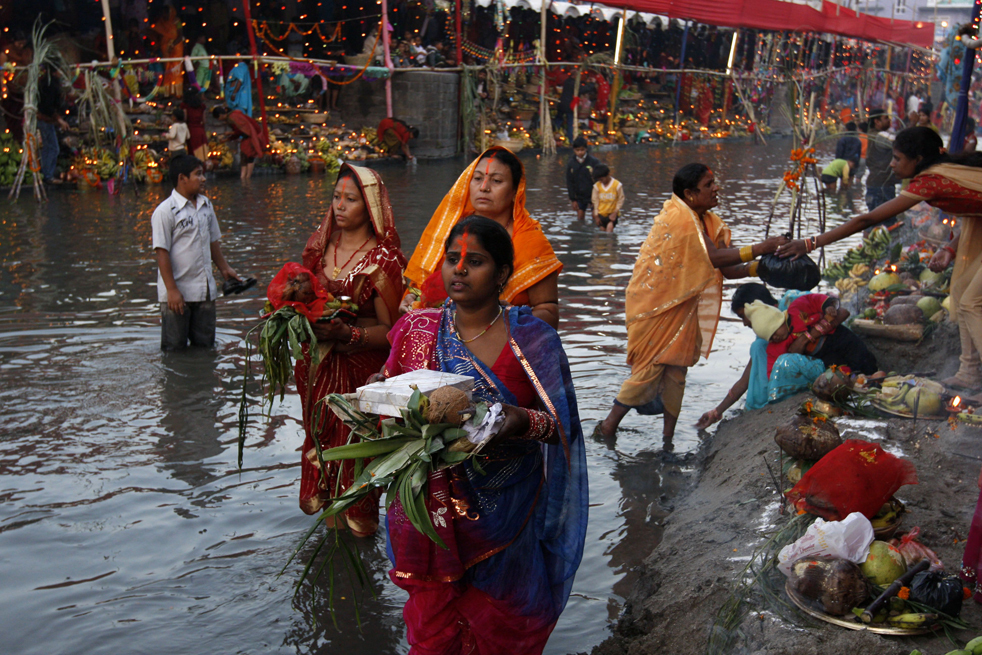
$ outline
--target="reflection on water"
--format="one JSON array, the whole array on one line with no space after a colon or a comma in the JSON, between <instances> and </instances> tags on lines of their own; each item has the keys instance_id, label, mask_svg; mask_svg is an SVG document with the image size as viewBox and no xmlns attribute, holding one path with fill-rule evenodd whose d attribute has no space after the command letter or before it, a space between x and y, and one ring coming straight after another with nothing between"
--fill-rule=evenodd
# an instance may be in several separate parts
<instances>
[{"instance_id":1,"label":"reflection on water","mask_svg":"<svg viewBox=\"0 0 982 655\"><path fill-rule=\"evenodd\" d=\"M388 581L383 536L360 544L374 594L362 593L359 632L348 584L333 589L339 630L331 623L329 586L323 581L293 596L298 564L277 575L311 521L297 509L301 409L295 393L273 404L270 420L258 417L259 389L251 390L253 406L243 472L236 471L237 413L244 358L243 338L263 304L263 287L220 301L216 351L161 355L155 264L150 247L150 214L169 191L161 187L128 188L120 195L58 189L45 206L24 198L0 214L0 512L5 608L0 624L9 652L156 652L395 653L407 651L400 614L405 595ZM732 144L600 152L628 193L626 207L615 234L602 234L569 212L561 159L527 157L529 204L565 265L560 281L563 339L571 365L586 435L605 414L628 370L625 361L624 291L639 249L680 165L700 159L714 168L723 184L720 213L733 229L735 243L762 237L775 182L784 170L789 144L778 141L766 147ZM722 322L712 358L690 369L684 409L671 453L662 451L660 419L629 414L615 443L589 442L591 514L586 550L571 599L546 652L583 652L604 639L634 581L630 571L656 546L676 495L692 474L699 438L691 424L722 397L744 367L752 334L737 323ZM328 188L323 177L286 177L212 181L207 191L218 209L225 254L238 272L267 282L285 261L295 261L328 206ZM380 168L392 199L405 250L410 253L431 213L466 163L459 160ZM781 208L774 225L786 225L787 213Z\"/></svg>"}]
</instances>

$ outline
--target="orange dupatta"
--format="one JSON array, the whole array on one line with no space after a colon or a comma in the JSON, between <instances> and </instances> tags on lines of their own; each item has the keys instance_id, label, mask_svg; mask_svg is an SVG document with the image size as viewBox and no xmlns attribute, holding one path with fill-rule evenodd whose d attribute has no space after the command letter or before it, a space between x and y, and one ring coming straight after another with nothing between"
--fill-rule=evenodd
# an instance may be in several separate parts
<instances>
[{"instance_id":1,"label":"orange dupatta","mask_svg":"<svg viewBox=\"0 0 982 655\"><path fill-rule=\"evenodd\" d=\"M707 358L711 349L718 323L722 299L722 273L711 264L705 242L707 234L718 247L730 247L730 230L714 212L706 212L705 226L693 210L674 194L664 205L640 251L626 294L626 312L628 332L628 361L636 370L655 364L686 366L694 365L700 353Z\"/></svg>"},{"instance_id":2,"label":"orange dupatta","mask_svg":"<svg viewBox=\"0 0 982 655\"><path fill-rule=\"evenodd\" d=\"M515 270L501 294L501 299L511 304L525 291L551 274L562 269L563 265L556 257L538 222L531 218L525 207L526 195L525 169L517 190L513 207L512 241L515 251ZM439 266L444 254L444 243L454 225L463 218L476 212L469 200L469 186L479 161L492 151L506 149L495 145L480 155L467 167L441 202L428 224L406 268L405 276L413 286L419 288Z\"/></svg>"}]
</instances>

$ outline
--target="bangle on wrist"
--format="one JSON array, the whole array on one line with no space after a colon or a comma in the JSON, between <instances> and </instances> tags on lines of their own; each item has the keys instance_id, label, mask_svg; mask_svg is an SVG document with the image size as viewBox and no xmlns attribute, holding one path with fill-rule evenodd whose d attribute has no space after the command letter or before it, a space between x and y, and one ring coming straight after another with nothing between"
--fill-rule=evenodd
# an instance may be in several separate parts
<instances>
[{"instance_id":1,"label":"bangle on wrist","mask_svg":"<svg viewBox=\"0 0 982 655\"><path fill-rule=\"evenodd\" d=\"M752 244L747 246L741 247L739 251L741 262L745 263L749 262L754 259L753 250Z\"/></svg>"},{"instance_id":2,"label":"bangle on wrist","mask_svg":"<svg viewBox=\"0 0 982 655\"><path fill-rule=\"evenodd\" d=\"M945 250L949 252L954 256L956 252L950 245L946 245L942 247L942 250Z\"/></svg>"},{"instance_id":3,"label":"bangle on wrist","mask_svg":"<svg viewBox=\"0 0 982 655\"><path fill-rule=\"evenodd\" d=\"M347 345L351 346L357 344L361 339L361 329L356 326L349 326L350 334L349 339Z\"/></svg>"},{"instance_id":4,"label":"bangle on wrist","mask_svg":"<svg viewBox=\"0 0 982 655\"><path fill-rule=\"evenodd\" d=\"M755 260L748 263L747 266L747 277L758 277L758 270L759 262Z\"/></svg>"}]
</instances>

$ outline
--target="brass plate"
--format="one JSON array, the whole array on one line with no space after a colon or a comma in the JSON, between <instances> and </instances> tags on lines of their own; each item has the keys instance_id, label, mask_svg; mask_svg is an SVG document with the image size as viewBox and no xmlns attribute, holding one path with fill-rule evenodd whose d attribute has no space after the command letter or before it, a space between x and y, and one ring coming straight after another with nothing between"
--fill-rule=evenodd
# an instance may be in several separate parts
<instances>
[{"instance_id":1,"label":"brass plate","mask_svg":"<svg viewBox=\"0 0 982 655\"><path fill-rule=\"evenodd\" d=\"M785 590L788 596L797 607L807 614L822 621L830 623L847 629L859 631L868 631L879 634L898 636L913 636L931 633L938 626L934 626L914 629L894 627L886 624L880 625L865 624L853 618L836 617L814 608L811 601L801 596L793 589L790 578L786 582Z\"/></svg>"}]
</instances>

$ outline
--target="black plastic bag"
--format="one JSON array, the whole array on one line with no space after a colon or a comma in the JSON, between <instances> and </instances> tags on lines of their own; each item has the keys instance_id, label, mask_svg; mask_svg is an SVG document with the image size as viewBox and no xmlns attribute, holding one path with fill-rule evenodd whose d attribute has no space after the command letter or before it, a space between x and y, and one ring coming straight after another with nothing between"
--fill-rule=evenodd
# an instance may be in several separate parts
<instances>
[{"instance_id":1,"label":"black plastic bag","mask_svg":"<svg viewBox=\"0 0 982 655\"><path fill-rule=\"evenodd\" d=\"M926 571L915 575L910 584L910 600L923 604L952 617L958 617L962 606L963 598L963 585L961 579L956 576L945 576L939 572Z\"/></svg>"},{"instance_id":2,"label":"black plastic bag","mask_svg":"<svg viewBox=\"0 0 982 655\"><path fill-rule=\"evenodd\" d=\"M817 264L807 256L802 256L797 259L781 258L774 254L769 254L761 257L758 266L758 275L762 281L774 287L804 291L810 291L820 283L821 274Z\"/></svg>"}]
</instances>

